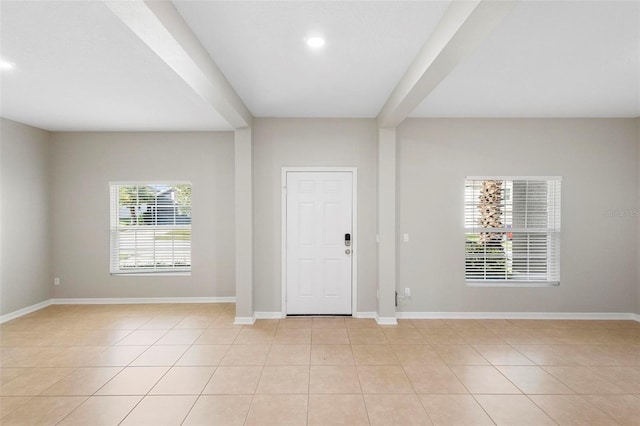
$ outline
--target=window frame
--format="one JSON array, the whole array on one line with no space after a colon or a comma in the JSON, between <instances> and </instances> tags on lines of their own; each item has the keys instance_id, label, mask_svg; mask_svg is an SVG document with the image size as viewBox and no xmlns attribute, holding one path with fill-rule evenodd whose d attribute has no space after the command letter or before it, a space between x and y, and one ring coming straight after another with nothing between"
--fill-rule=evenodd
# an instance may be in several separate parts
<instances>
[{"instance_id":1,"label":"window frame","mask_svg":"<svg viewBox=\"0 0 640 426\"><path fill-rule=\"evenodd\" d=\"M192 259L192 211L193 185L191 181L171 180L164 180L160 181L108 181L109 193L109 221L110 225L109 232L110 237L109 258L109 267L110 275L119 276L190 276L193 264ZM174 187L178 185L190 185L191 195L189 201L189 224L158 225L130 225L124 226L120 224L120 197L119 188L123 186L159 186ZM162 231L181 230L189 230L189 265L182 267L171 266L166 268L150 267L135 267L123 269L119 262L121 251L118 235L120 231L127 228L133 230L146 229L156 231L160 226ZM158 221L158 213L156 213L156 222ZM156 200L156 210L159 205ZM118 260L113 257L117 255ZM179 204L175 204L176 209Z\"/></svg>"},{"instance_id":2,"label":"window frame","mask_svg":"<svg viewBox=\"0 0 640 426\"><path fill-rule=\"evenodd\" d=\"M560 285L561 247L561 195L562 177L558 176L465 176L463 201L464 207L463 216L465 241L464 270L464 276L465 284L470 287L516 287L520 288L537 287L556 287ZM476 208L479 203L475 201L470 204L468 200L467 188L471 181L500 181L504 182L511 181L542 181L553 182L553 193L548 195L548 200L545 208L550 209L549 222L545 228L534 228L530 231L526 231L527 227L521 228L517 231L506 224L499 228L486 228L475 225L470 227L468 223L468 208ZM545 229L544 234L547 235L548 242L544 249L552 252L547 257L546 269L553 269L553 273L546 272L549 279L522 279L494 278L474 279L468 278L468 259L473 257L468 256L467 247L469 235L480 234L480 229L491 229L495 232L514 233L525 235L539 233L541 229ZM509 261L509 256L505 254L505 259ZM506 206L505 199L502 205ZM513 255L513 247L510 254ZM486 276L486 265L484 271Z\"/></svg>"}]
</instances>

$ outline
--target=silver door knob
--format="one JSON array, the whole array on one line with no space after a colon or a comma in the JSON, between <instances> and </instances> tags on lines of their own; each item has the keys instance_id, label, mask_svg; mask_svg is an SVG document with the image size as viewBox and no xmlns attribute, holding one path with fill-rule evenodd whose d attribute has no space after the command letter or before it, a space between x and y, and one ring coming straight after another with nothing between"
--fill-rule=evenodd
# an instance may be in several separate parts
<instances>
[{"instance_id":1,"label":"silver door knob","mask_svg":"<svg viewBox=\"0 0 640 426\"><path fill-rule=\"evenodd\" d=\"M351 252L351 250L350 249L346 249L345 252L346 254L350 254Z\"/></svg>"}]
</instances>

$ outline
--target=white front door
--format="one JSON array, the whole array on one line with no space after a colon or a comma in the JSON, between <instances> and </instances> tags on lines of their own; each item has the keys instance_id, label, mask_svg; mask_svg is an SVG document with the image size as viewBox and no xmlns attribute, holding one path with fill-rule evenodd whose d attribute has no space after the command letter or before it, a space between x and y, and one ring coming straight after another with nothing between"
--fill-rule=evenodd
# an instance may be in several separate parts
<instances>
[{"instance_id":1,"label":"white front door","mask_svg":"<svg viewBox=\"0 0 640 426\"><path fill-rule=\"evenodd\" d=\"M353 239L352 228L353 191L352 182L352 172L295 172L286 172L286 313L290 315L301 314L319 314L336 315L352 313L352 248L350 244Z\"/></svg>"}]
</instances>

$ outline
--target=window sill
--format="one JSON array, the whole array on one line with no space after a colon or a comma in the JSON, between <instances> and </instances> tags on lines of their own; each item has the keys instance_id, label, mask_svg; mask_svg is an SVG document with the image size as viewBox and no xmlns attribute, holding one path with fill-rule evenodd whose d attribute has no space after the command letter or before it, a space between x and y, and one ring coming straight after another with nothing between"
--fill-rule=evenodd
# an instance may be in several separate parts
<instances>
[{"instance_id":1,"label":"window sill","mask_svg":"<svg viewBox=\"0 0 640 426\"><path fill-rule=\"evenodd\" d=\"M517 281L517 280L505 282L505 281L494 280L480 281L471 281L467 280L465 282L467 286L472 287L483 287L502 288L500 287L509 288L531 288L554 287L559 287L560 283L557 281Z\"/></svg>"},{"instance_id":2,"label":"window sill","mask_svg":"<svg viewBox=\"0 0 640 426\"><path fill-rule=\"evenodd\" d=\"M139 277L164 276L191 276L191 272L157 272L153 273L147 272L125 272L127 273L121 272L116 273L112 272L109 275L116 276L126 277L131 276Z\"/></svg>"}]
</instances>

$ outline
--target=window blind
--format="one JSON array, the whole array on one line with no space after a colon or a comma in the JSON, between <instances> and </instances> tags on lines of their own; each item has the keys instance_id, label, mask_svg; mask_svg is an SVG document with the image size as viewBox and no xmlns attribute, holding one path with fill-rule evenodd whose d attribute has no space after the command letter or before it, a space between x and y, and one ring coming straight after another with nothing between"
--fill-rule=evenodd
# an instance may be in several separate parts
<instances>
[{"instance_id":1,"label":"window blind","mask_svg":"<svg viewBox=\"0 0 640 426\"><path fill-rule=\"evenodd\" d=\"M558 284L560 279L560 219L561 179L557 177L468 177L465 182L465 277L467 282L500 282L504 283L516 282Z\"/></svg>"},{"instance_id":2,"label":"window blind","mask_svg":"<svg viewBox=\"0 0 640 426\"><path fill-rule=\"evenodd\" d=\"M110 273L117 274L180 272L189 272L191 268L191 183L110 183L111 208L110 212L111 228Z\"/></svg>"}]
</instances>

